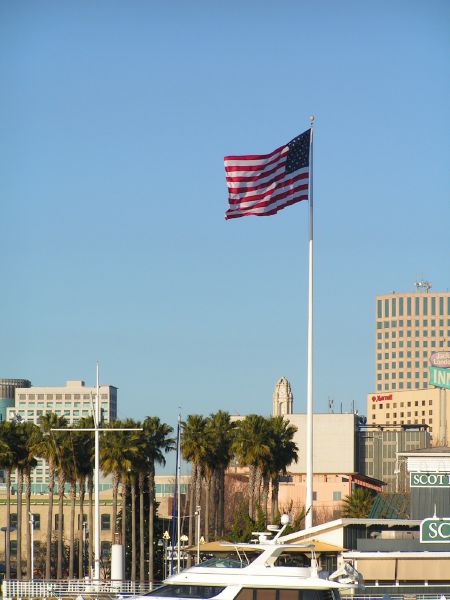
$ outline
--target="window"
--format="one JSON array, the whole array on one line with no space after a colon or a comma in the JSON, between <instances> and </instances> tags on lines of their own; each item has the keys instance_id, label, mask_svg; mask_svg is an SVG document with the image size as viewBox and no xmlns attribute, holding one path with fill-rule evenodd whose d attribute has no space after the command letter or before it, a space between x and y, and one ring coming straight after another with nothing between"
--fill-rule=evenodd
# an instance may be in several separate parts
<instances>
[{"instance_id":1,"label":"window","mask_svg":"<svg viewBox=\"0 0 450 600\"><path fill-rule=\"evenodd\" d=\"M17 513L10 513L10 525L9 523L10 529L16 529L17 527Z\"/></svg>"},{"instance_id":2,"label":"window","mask_svg":"<svg viewBox=\"0 0 450 600\"><path fill-rule=\"evenodd\" d=\"M313 501L317 501L317 492L315 491L313 491Z\"/></svg>"},{"instance_id":3,"label":"window","mask_svg":"<svg viewBox=\"0 0 450 600\"><path fill-rule=\"evenodd\" d=\"M111 542L109 541L101 541L101 558L104 559L109 558L111 555Z\"/></svg>"},{"instance_id":4,"label":"window","mask_svg":"<svg viewBox=\"0 0 450 600\"><path fill-rule=\"evenodd\" d=\"M88 520L87 514L84 513L83 516L83 523L87 524ZM80 514L78 514L77 517L78 517L77 524L78 530L80 530Z\"/></svg>"},{"instance_id":5,"label":"window","mask_svg":"<svg viewBox=\"0 0 450 600\"><path fill-rule=\"evenodd\" d=\"M223 591L225 587L214 586L210 585L174 584L170 585L164 585L146 594L147 597L151 596L166 597L206 599L216 596ZM253 600L255 592L261 592L266 590L255 590L247 588L243 588L235 598L241 600ZM298 591L295 599L296 600L298 597Z\"/></svg>"},{"instance_id":6,"label":"window","mask_svg":"<svg viewBox=\"0 0 450 600\"><path fill-rule=\"evenodd\" d=\"M341 499L341 491L333 491L333 501L340 501Z\"/></svg>"},{"instance_id":7,"label":"window","mask_svg":"<svg viewBox=\"0 0 450 600\"><path fill-rule=\"evenodd\" d=\"M40 530L41 526L40 518L40 514L38 513L33 513L33 519L34 517L33 526L34 530Z\"/></svg>"},{"instance_id":8,"label":"window","mask_svg":"<svg viewBox=\"0 0 450 600\"><path fill-rule=\"evenodd\" d=\"M111 528L111 515L106 513L102 514L101 515L101 529L104 530L110 530Z\"/></svg>"}]
</instances>

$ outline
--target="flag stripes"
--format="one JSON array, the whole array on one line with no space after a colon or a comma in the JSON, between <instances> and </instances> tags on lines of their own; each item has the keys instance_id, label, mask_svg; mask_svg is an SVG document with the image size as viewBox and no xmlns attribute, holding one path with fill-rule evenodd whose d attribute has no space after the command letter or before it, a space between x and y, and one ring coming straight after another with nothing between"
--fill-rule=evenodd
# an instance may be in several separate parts
<instances>
[{"instance_id":1,"label":"flag stripes","mask_svg":"<svg viewBox=\"0 0 450 600\"><path fill-rule=\"evenodd\" d=\"M310 129L267 155L257 155L226 156L224 160L229 199L229 207L224 218L229 219L250 215L263 216L269 216L290 205L300 201L308 199L309 177L309 151Z\"/></svg>"}]
</instances>

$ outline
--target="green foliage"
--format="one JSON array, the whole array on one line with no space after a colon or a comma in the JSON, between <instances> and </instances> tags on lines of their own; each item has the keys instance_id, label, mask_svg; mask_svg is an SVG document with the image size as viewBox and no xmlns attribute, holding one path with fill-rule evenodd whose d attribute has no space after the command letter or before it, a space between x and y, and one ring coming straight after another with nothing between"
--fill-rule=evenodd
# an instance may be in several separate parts
<instances>
[{"instance_id":1,"label":"green foliage","mask_svg":"<svg viewBox=\"0 0 450 600\"><path fill-rule=\"evenodd\" d=\"M374 501L375 495L372 491L364 488L356 488L352 493L344 498L342 515L343 517L358 518L367 518L370 512Z\"/></svg>"}]
</instances>

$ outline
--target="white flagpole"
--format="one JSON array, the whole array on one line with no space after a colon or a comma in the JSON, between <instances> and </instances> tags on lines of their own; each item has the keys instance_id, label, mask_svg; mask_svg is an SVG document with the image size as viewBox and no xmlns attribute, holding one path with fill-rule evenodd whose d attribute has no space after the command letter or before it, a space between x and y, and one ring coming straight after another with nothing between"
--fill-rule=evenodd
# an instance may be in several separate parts
<instances>
[{"instance_id":1,"label":"white flagpole","mask_svg":"<svg viewBox=\"0 0 450 600\"><path fill-rule=\"evenodd\" d=\"M308 287L308 320L307 363L307 416L306 420L307 424L306 439L306 497L305 508L306 512L305 521L305 528L310 528L313 524L312 512L313 508L313 136L314 116L311 114L309 166L309 264Z\"/></svg>"},{"instance_id":2,"label":"white flagpole","mask_svg":"<svg viewBox=\"0 0 450 600\"><path fill-rule=\"evenodd\" d=\"M94 511L94 579L97 583L100 578L100 526L99 489L99 474L100 470L99 459L99 439L100 417L99 381L99 365L97 361L96 374L96 395L94 423L95 423L95 449L94 502L95 506Z\"/></svg>"}]
</instances>

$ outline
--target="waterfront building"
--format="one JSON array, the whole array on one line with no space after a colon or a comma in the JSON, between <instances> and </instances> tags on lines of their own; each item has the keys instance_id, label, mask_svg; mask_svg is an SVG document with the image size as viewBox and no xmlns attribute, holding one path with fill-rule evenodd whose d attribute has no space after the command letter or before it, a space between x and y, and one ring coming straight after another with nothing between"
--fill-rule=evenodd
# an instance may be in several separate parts
<instances>
[{"instance_id":1,"label":"waterfront building","mask_svg":"<svg viewBox=\"0 0 450 600\"><path fill-rule=\"evenodd\" d=\"M409 493L409 480L404 461L399 460L399 453L413 451L431 446L431 436L426 425L417 425L411 426L401 425L382 427L361 424L358 433L360 472L368 476L381 480L385 483L383 492L392 493Z\"/></svg>"}]
</instances>

